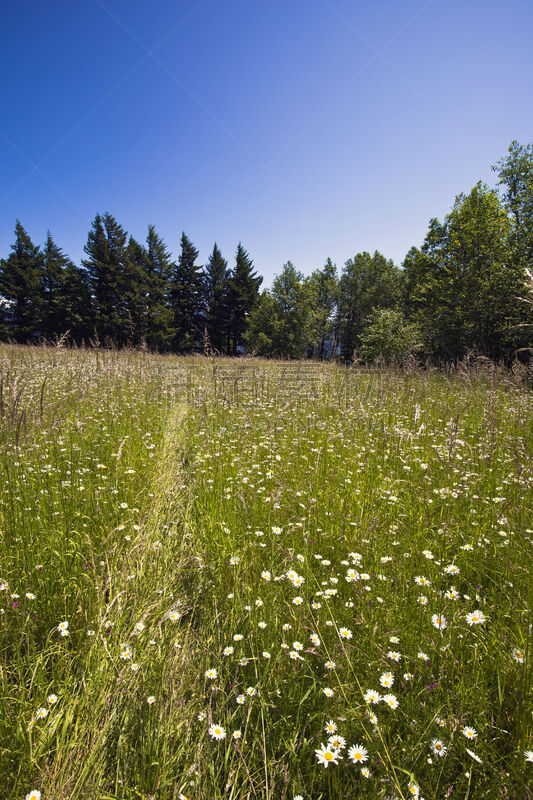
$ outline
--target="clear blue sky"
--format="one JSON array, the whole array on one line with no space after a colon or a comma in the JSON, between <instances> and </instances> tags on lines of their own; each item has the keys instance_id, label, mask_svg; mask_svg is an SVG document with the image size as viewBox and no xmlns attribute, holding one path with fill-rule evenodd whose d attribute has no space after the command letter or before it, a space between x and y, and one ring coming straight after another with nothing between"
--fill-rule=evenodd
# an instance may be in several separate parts
<instances>
[{"instance_id":1,"label":"clear blue sky","mask_svg":"<svg viewBox=\"0 0 533 800\"><path fill-rule=\"evenodd\" d=\"M237 242L241 239L268 284L289 258L306 275L330 256L340 266L357 251L378 249L399 264L412 244L421 244L431 216L445 216L458 192L469 190L478 179L496 183L490 168L514 138L525 144L533 139L533 3L526 0L169 0L2 0L0 11L0 255L7 256L18 217L36 242L43 242L47 228L73 259L80 260L91 220L97 212L110 211L137 239L145 239L147 223L154 223L174 254L182 229L192 238L205 262L215 239L231 264Z\"/></svg>"}]
</instances>

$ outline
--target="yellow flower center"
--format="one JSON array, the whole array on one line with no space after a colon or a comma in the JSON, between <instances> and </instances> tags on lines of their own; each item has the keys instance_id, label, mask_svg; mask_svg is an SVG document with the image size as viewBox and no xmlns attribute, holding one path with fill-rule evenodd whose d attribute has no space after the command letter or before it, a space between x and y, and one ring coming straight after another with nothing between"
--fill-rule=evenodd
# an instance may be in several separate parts
<instances>
[{"instance_id":1,"label":"yellow flower center","mask_svg":"<svg viewBox=\"0 0 533 800\"><path fill-rule=\"evenodd\" d=\"M332 753L328 751L324 755L325 760L329 761L333 760L334 757Z\"/></svg>"}]
</instances>

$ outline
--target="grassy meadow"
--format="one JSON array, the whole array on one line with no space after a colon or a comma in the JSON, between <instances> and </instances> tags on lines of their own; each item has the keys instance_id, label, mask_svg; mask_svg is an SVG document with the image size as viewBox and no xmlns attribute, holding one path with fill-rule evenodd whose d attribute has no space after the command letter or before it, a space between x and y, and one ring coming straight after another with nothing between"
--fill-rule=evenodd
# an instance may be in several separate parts
<instances>
[{"instance_id":1,"label":"grassy meadow","mask_svg":"<svg viewBox=\"0 0 533 800\"><path fill-rule=\"evenodd\" d=\"M533 396L522 371L504 372L484 362L449 372L346 369L332 364L164 357L144 353L0 347L0 682L0 797L12 800L41 796L42 800L318 800L326 798L464 800L533 798L531 557L532 515Z\"/></svg>"}]
</instances>

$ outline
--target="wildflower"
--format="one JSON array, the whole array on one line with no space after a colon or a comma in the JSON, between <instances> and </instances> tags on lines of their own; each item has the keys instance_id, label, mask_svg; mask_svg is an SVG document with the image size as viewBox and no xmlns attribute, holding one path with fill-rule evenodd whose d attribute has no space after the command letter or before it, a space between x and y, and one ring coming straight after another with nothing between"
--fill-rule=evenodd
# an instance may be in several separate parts
<instances>
[{"instance_id":1,"label":"wildflower","mask_svg":"<svg viewBox=\"0 0 533 800\"><path fill-rule=\"evenodd\" d=\"M320 645L320 639L318 635L316 634L311 634L310 637L310 641L311 641L313 645L318 646Z\"/></svg>"},{"instance_id":2,"label":"wildflower","mask_svg":"<svg viewBox=\"0 0 533 800\"><path fill-rule=\"evenodd\" d=\"M382 700L393 710L397 708L399 704L395 695L391 694L387 694L383 696Z\"/></svg>"},{"instance_id":3,"label":"wildflower","mask_svg":"<svg viewBox=\"0 0 533 800\"><path fill-rule=\"evenodd\" d=\"M399 639L397 636L390 636L389 639L390 642L393 643L399 643L400 640Z\"/></svg>"},{"instance_id":4,"label":"wildflower","mask_svg":"<svg viewBox=\"0 0 533 800\"><path fill-rule=\"evenodd\" d=\"M466 615L466 621L469 626L476 624L484 624L486 620L485 616L480 610L476 610L471 612Z\"/></svg>"},{"instance_id":5,"label":"wildflower","mask_svg":"<svg viewBox=\"0 0 533 800\"><path fill-rule=\"evenodd\" d=\"M139 670L139 664L135 663L132 663L130 667L131 671L135 673L136 672Z\"/></svg>"},{"instance_id":6,"label":"wildflower","mask_svg":"<svg viewBox=\"0 0 533 800\"><path fill-rule=\"evenodd\" d=\"M236 634L233 636L233 640L237 642L238 641L242 640L244 638L242 634Z\"/></svg>"},{"instance_id":7,"label":"wildflower","mask_svg":"<svg viewBox=\"0 0 533 800\"><path fill-rule=\"evenodd\" d=\"M134 626L134 630L137 632L141 632L145 630L145 625L143 622L139 622Z\"/></svg>"},{"instance_id":8,"label":"wildflower","mask_svg":"<svg viewBox=\"0 0 533 800\"><path fill-rule=\"evenodd\" d=\"M334 720L328 720L325 725L324 730L329 733L335 733L337 730L337 726Z\"/></svg>"},{"instance_id":9,"label":"wildflower","mask_svg":"<svg viewBox=\"0 0 533 800\"><path fill-rule=\"evenodd\" d=\"M206 716L206 712L201 712L197 715L197 719L200 721L201 721L205 720Z\"/></svg>"},{"instance_id":10,"label":"wildflower","mask_svg":"<svg viewBox=\"0 0 533 800\"><path fill-rule=\"evenodd\" d=\"M352 631L347 628L344 627L340 628L339 633L341 638L349 640L353 637Z\"/></svg>"},{"instance_id":11,"label":"wildflower","mask_svg":"<svg viewBox=\"0 0 533 800\"><path fill-rule=\"evenodd\" d=\"M402 657L400 653L394 651L390 651L386 654L390 659L396 662L400 661Z\"/></svg>"},{"instance_id":12,"label":"wildflower","mask_svg":"<svg viewBox=\"0 0 533 800\"><path fill-rule=\"evenodd\" d=\"M447 747L446 747L441 740L434 738L431 743L431 748L435 754L441 757L445 756L447 751Z\"/></svg>"},{"instance_id":13,"label":"wildflower","mask_svg":"<svg viewBox=\"0 0 533 800\"><path fill-rule=\"evenodd\" d=\"M257 691L255 687L248 687L246 690L246 694L251 697L256 695Z\"/></svg>"},{"instance_id":14,"label":"wildflower","mask_svg":"<svg viewBox=\"0 0 533 800\"><path fill-rule=\"evenodd\" d=\"M34 600L35 599L35 595L31 592L26 592L25 597L30 600Z\"/></svg>"},{"instance_id":15,"label":"wildflower","mask_svg":"<svg viewBox=\"0 0 533 800\"><path fill-rule=\"evenodd\" d=\"M241 666L245 666L249 663L249 659L245 657L241 657L239 660L238 664Z\"/></svg>"},{"instance_id":16,"label":"wildflower","mask_svg":"<svg viewBox=\"0 0 533 800\"><path fill-rule=\"evenodd\" d=\"M424 576L416 576L414 580L417 585L423 586L427 586L431 585L431 581Z\"/></svg>"},{"instance_id":17,"label":"wildflower","mask_svg":"<svg viewBox=\"0 0 533 800\"><path fill-rule=\"evenodd\" d=\"M301 659L299 660L304 660L303 658L297 651L293 650L291 652L290 650L289 656L292 660L296 660Z\"/></svg>"},{"instance_id":18,"label":"wildflower","mask_svg":"<svg viewBox=\"0 0 533 800\"><path fill-rule=\"evenodd\" d=\"M26 795L26 800L41 800L41 792L37 790L34 789Z\"/></svg>"},{"instance_id":19,"label":"wildflower","mask_svg":"<svg viewBox=\"0 0 533 800\"><path fill-rule=\"evenodd\" d=\"M368 709L367 708L366 713L366 714L371 723L376 727L377 727L378 723L378 719L376 714L370 710Z\"/></svg>"},{"instance_id":20,"label":"wildflower","mask_svg":"<svg viewBox=\"0 0 533 800\"><path fill-rule=\"evenodd\" d=\"M336 667L336 662L332 661L333 660L328 660L325 664L326 669L330 669L328 670L335 669Z\"/></svg>"},{"instance_id":21,"label":"wildflower","mask_svg":"<svg viewBox=\"0 0 533 800\"><path fill-rule=\"evenodd\" d=\"M346 743L345 737L334 735L328 739L328 746L329 746L338 750L342 750L345 747Z\"/></svg>"},{"instance_id":22,"label":"wildflower","mask_svg":"<svg viewBox=\"0 0 533 800\"><path fill-rule=\"evenodd\" d=\"M440 630L444 630L447 626L447 622L446 618L442 615L433 614L431 620L434 627Z\"/></svg>"},{"instance_id":23,"label":"wildflower","mask_svg":"<svg viewBox=\"0 0 533 800\"><path fill-rule=\"evenodd\" d=\"M525 760L529 762L533 762L533 750L528 750L524 751Z\"/></svg>"},{"instance_id":24,"label":"wildflower","mask_svg":"<svg viewBox=\"0 0 533 800\"><path fill-rule=\"evenodd\" d=\"M36 719L34 718L32 718L29 722L27 728L28 731L30 731L35 727L36 723Z\"/></svg>"},{"instance_id":25,"label":"wildflower","mask_svg":"<svg viewBox=\"0 0 533 800\"><path fill-rule=\"evenodd\" d=\"M368 767L362 767L361 770L361 774L364 778L368 779L371 777L371 773Z\"/></svg>"},{"instance_id":26,"label":"wildflower","mask_svg":"<svg viewBox=\"0 0 533 800\"><path fill-rule=\"evenodd\" d=\"M69 629L68 631L69 622L67 621L63 621L65 622L61 622L58 626L58 630L61 636L68 636L69 634Z\"/></svg>"},{"instance_id":27,"label":"wildflower","mask_svg":"<svg viewBox=\"0 0 533 800\"><path fill-rule=\"evenodd\" d=\"M156 702L154 701L156 700L155 696L149 696L147 699L147 703L150 705L151 705Z\"/></svg>"},{"instance_id":28,"label":"wildflower","mask_svg":"<svg viewBox=\"0 0 533 800\"><path fill-rule=\"evenodd\" d=\"M132 657L132 652L131 648L127 645L123 645L121 649L120 656L123 660L130 660Z\"/></svg>"},{"instance_id":29,"label":"wildflower","mask_svg":"<svg viewBox=\"0 0 533 800\"><path fill-rule=\"evenodd\" d=\"M423 651L419 651L417 655L417 657L421 660L425 660L425 661L429 660L429 659L428 655L424 652Z\"/></svg>"},{"instance_id":30,"label":"wildflower","mask_svg":"<svg viewBox=\"0 0 533 800\"><path fill-rule=\"evenodd\" d=\"M420 789L416 784L412 783L410 783L408 787L408 791L411 797L415 798L415 800L419 800L420 794Z\"/></svg>"},{"instance_id":31,"label":"wildflower","mask_svg":"<svg viewBox=\"0 0 533 800\"><path fill-rule=\"evenodd\" d=\"M471 727L464 727L462 732L465 737L469 739L473 739L477 738L477 733L475 729Z\"/></svg>"},{"instance_id":32,"label":"wildflower","mask_svg":"<svg viewBox=\"0 0 533 800\"><path fill-rule=\"evenodd\" d=\"M263 651L262 654L263 658L268 659L272 658L271 657L271 654L267 651Z\"/></svg>"},{"instance_id":33,"label":"wildflower","mask_svg":"<svg viewBox=\"0 0 533 800\"><path fill-rule=\"evenodd\" d=\"M157 541L153 543L153 548L155 552L160 551L162 547L161 542Z\"/></svg>"},{"instance_id":34,"label":"wildflower","mask_svg":"<svg viewBox=\"0 0 533 800\"><path fill-rule=\"evenodd\" d=\"M454 586L451 587L446 591L445 596L448 599L456 601L460 596L458 591L456 590Z\"/></svg>"},{"instance_id":35,"label":"wildflower","mask_svg":"<svg viewBox=\"0 0 533 800\"><path fill-rule=\"evenodd\" d=\"M39 708L36 712L36 719L44 719L48 714L48 710L45 708Z\"/></svg>"},{"instance_id":36,"label":"wildflower","mask_svg":"<svg viewBox=\"0 0 533 800\"><path fill-rule=\"evenodd\" d=\"M294 641L293 644L293 648L298 651L300 651L304 649L304 648L303 644L298 641Z\"/></svg>"},{"instance_id":37,"label":"wildflower","mask_svg":"<svg viewBox=\"0 0 533 800\"><path fill-rule=\"evenodd\" d=\"M380 678L380 685L385 688L389 688L393 685L394 681L394 675L390 672L384 672Z\"/></svg>"},{"instance_id":38,"label":"wildflower","mask_svg":"<svg viewBox=\"0 0 533 800\"><path fill-rule=\"evenodd\" d=\"M413 680L414 676L412 673L408 672L407 672L403 674L403 676L404 680L409 681Z\"/></svg>"},{"instance_id":39,"label":"wildflower","mask_svg":"<svg viewBox=\"0 0 533 800\"><path fill-rule=\"evenodd\" d=\"M370 689L365 693L364 698L367 703L371 703L376 704L380 702L381 696L377 691Z\"/></svg>"},{"instance_id":40,"label":"wildflower","mask_svg":"<svg viewBox=\"0 0 533 800\"><path fill-rule=\"evenodd\" d=\"M524 656L523 651L522 651L518 648L514 648L512 652L512 656L515 661L519 663L524 663Z\"/></svg>"},{"instance_id":41,"label":"wildflower","mask_svg":"<svg viewBox=\"0 0 533 800\"><path fill-rule=\"evenodd\" d=\"M266 571L266 570L261 573L261 577L266 581L270 581L271 579L271 575L270 571Z\"/></svg>"},{"instance_id":42,"label":"wildflower","mask_svg":"<svg viewBox=\"0 0 533 800\"><path fill-rule=\"evenodd\" d=\"M319 749L315 749L315 753L318 760L319 764L323 764L325 768L331 763L338 764L338 759L342 759L342 755L334 748L328 747L321 744Z\"/></svg>"},{"instance_id":43,"label":"wildflower","mask_svg":"<svg viewBox=\"0 0 533 800\"><path fill-rule=\"evenodd\" d=\"M233 739L236 740L240 739L242 735L241 729L238 729L233 731Z\"/></svg>"},{"instance_id":44,"label":"wildflower","mask_svg":"<svg viewBox=\"0 0 533 800\"><path fill-rule=\"evenodd\" d=\"M47 700L50 705L54 705L57 702L58 698L56 694L50 694L47 698Z\"/></svg>"},{"instance_id":45,"label":"wildflower","mask_svg":"<svg viewBox=\"0 0 533 800\"><path fill-rule=\"evenodd\" d=\"M242 705L245 703L246 699L245 695L241 694L242 695L238 695L236 699L237 704Z\"/></svg>"},{"instance_id":46,"label":"wildflower","mask_svg":"<svg viewBox=\"0 0 533 800\"><path fill-rule=\"evenodd\" d=\"M460 573L459 569L456 565L452 564L447 566L446 566L443 573L456 575Z\"/></svg>"},{"instance_id":47,"label":"wildflower","mask_svg":"<svg viewBox=\"0 0 533 800\"><path fill-rule=\"evenodd\" d=\"M328 687L326 687L322 690L326 697L331 697L334 695L334 691L330 688Z\"/></svg>"},{"instance_id":48,"label":"wildflower","mask_svg":"<svg viewBox=\"0 0 533 800\"><path fill-rule=\"evenodd\" d=\"M229 560L229 564L231 565L235 565L239 563L239 557L237 556L232 556Z\"/></svg>"},{"instance_id":49,"label":"wildflower","mask_svg":"<svg viewBox=\"0 0 533 800\"><path fill-rule=\"evenodd\" d=\"M368 751L362 746L357 744L349 748L348 754L349 758L355 763L362 763L368 760Z\"/></svg>"},{"instance_id":50,"label":"wildflower","mask_svg":"<svg viewBox=\"0 0 533 800\"><path fill-rule=\"evenodd\" d=\"M217 675L217 670L214 668L210 668L205 672L205 676L206 678L211 680L216 679Z\"/></svg>"},{"instance_id":51,"label":"wildflower","mask_svg":"<svg viewBox=\"0 0 533 800\"><path fill-rule=\"evenodd\" d=\"M474 752L467 748L465 748L466 752L477 762L481 764L483 763L482 759L477 756Z\"/></svg>"},{"instance_id":52,"label":"wildflower","mask_svg":"<svg viewBox=\"0 0 533 800\"><path fill-rule=\"evenodd\" d=\"M233 654L234 650L233 646L229 646L225 648L224 647L223 654L226 656Z\"/></svg>"},{"instance_id":53,"label":"wildflower","mask_svg":"<svg viewBox=\"0 0 533 800\"><path fill-rule=\"evenodd\" d=\"M301 605L303 602L303 598L299 596L293 598L292 603L296 605Z\"/></svg>"},{"instance_id":54,"label":"wildflower","mask_svg":"<svg viewBox=\"0 0 533 800\"><path fill-rule=\"evenodd\" d=\"M424 606L428 604L428 597L424 595L420 595L419 597L418 595L417 602L420 604Z\"/></svg>"},{"instance_id":55,"label":"wildflower","mask_svg":"<svg viewBox=\"0 0 533 800\"><path fill-rule=\"evenodd\" d=\"M223 740L226 736L226 731L221 725L211 724L208 731L211 738L217 740Z\"/></svg>"}]
</instances>

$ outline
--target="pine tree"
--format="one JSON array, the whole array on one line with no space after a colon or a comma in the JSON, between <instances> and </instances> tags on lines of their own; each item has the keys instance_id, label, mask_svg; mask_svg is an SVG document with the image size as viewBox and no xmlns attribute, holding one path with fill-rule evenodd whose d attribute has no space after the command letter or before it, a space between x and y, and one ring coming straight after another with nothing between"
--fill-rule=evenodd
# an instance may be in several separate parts
<instances>
[{"instance_id":1,"label":"pine tree","mask_svg":"<svg viewBox=\"0 0 533 800\"><path fill-rule=\"evenodd\" d=\"M173 314L170 305L170 279L174 265L162 238L157 234L154 226L149 224L146 242L147 305L146 341L150 349L162 352L168 351L171 347L173 334Z\"/></svg>"},{"instance_id":2,"label":"pine tree","mask_svg":"<svg viewBox=\"0 0 533 800\"><path fill-rule=\"evenodd\" d=\"M146 249L130 235L128 243L121 284L121 316L128 320L129 328L128 340L131 345L136 346L147 341L149 320L148 319L148 295L149 289L148 266L148 258Z\"/></svg>"},{"instance_id":3,"label":"pine tree","mask_svg":"<svg viewBox=\"0 0 533 800\"><path fill-rule=\"evenodd\" d=\"M243 338L248 326L248 316L257 304L259 296L259 288L263 280L253 269L253 262L240 242L236 254L236 263L229 279L228 294L230 309L230 322L228 332L228 351L234 355L238 354L239 350L243 343Z\"/></svg>"},{"instance_id":4,"label":"pine tree","mask_svg":"<svg viewBox=\"0 0 533 800\"><path fill-rule=\"evenodd\" d=\"M211 347L219 353L224 352L229 326L229 299L228 295L230 270L216 243L205 269L205 277L204 281L205 289L206 325Z\"/></svg>"},{"instance_id":5,"label":"pine tree","mask_svg":"<svg viewBox=\"0 0 533 800\"><path fill-rule=\"evenodd\" d=\"M198 251L186 235L182 232L181 243L181 251L171 279L171 307L173 312L174 348L177 352L182 353L190 352L201 346L205 319L204 314L204 286L202 268L195 263L198 256Z\"/></svg>"},{"instance_id":6,"label":"pine tree","mask_svg":"<svg viewBox=\"0 0 533 800\"><path fill-rule=\"evenodd\" d=\"M7 259L2 259L0 263L0 295L3 301L4 317L4 336L21 343L36 341L43 333L42 318L43 256L39 247L34 245L21 223L17 220L15 228L16 241L12 246L12 252Z\"/></svg>"}]
</instances>

